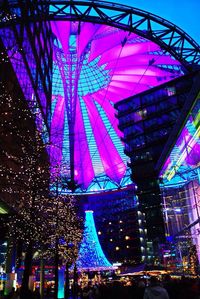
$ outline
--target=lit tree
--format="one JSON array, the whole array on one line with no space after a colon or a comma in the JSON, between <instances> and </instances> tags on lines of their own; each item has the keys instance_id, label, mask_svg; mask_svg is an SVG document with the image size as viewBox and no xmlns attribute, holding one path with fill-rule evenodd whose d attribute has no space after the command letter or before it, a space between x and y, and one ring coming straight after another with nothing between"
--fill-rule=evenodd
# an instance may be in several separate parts
<instances>
[{"instance_id":1,"label":"lit tree","mask_svg":"<svg viewBox=\"0 0 200 299\"><path fill-rule=\"evenodd\" d=\"M1 157L0 161L1 191L1 197L13 208L16 213L11 218L9 225L9 238L15 240L16 245L19 242L23 244L23 249L26 253L25 262L25 268L23 280L23 288L28 290L28 281L31 268L33 252L35 247L43 246L41 240L45 240L46 226L48 223L48 213L47 205L49 205L49 167L48 156L40 133L36 127L36 117L38 114L31 113L27 103L21 96L21 94L12 96L6 90L2 83L0 91L1 118L0 119L0 141Z\"/></svg>"},{"instance_id":2,"label":"lit tree","mask_svg":"<svg viewBox=\"0 0 200 299\"><path fill-rule=\"evenodd\" d=\"M185 229L182 233L182 238L178 239L175 244L177 249L177 256L178 264L181 265L180 271L183 273L191 275L196 275L198 271L198 261L196 247L193 243L192 241L192 237L193 237L190 230Z\"/></svg>"},{"instance_id":3,"label":"lit tree","mask_svg":"<svg viewBox=\"0 0 200 299\"><path fill-rule=\"evenodd\" d=\"M13 207L15 214L11 217L9 225L9 237L16 245L21 244L22 248L25 253L25 259L24 263L25 267L22 285L22 290L28 291L28 282L32 267L33 253L38 252L45 254L50 252L55 254L56 266L56 285L58 285L58 271L57 267L59 260L69 265L77 255L78 247L81 237L82 228L81 221L76 212L75 198L72 196L64 196L59 192L52 192L50 195L49 188L56 182L50 182L50 165L46 148L50 145L44 139L36 124L41 123L39 111L35 104L26 102L22 93L11 95L2 84L0 87L0 108L1 113L0 122L0 147L1 151L0 164L0 170L1 184L0 195L9 205ZM55 181L59 182L56 176Z\"/></svg>"},{"instance_id":4,"label":"lit tree","mask_svg":"<svg viewBox=\"0 0 200 299\"><path fill-rule=\"evenodd\" d=\"M64 178L60 178L58 175L54 177L51 188L52 187L53 191L51 193L51 197L53 200L53 205L51 206L52 224L52 228L49 232L49 244L48 248L44 254L48 257L54 257L55 267L55 292L54 297L57 298L58 288L58 268L59 264L65 264L66 270L66 281L65 285L66 287L65 294L66 298L68 294L68 271L69 267L76 259L78 255L78 250L80 242L82 237L83 225L83 220L78 209L77 198L71 194L64 194L62 187L67 188L67 183L63 182L67 180Z\"/></svg>"}]
</instances>

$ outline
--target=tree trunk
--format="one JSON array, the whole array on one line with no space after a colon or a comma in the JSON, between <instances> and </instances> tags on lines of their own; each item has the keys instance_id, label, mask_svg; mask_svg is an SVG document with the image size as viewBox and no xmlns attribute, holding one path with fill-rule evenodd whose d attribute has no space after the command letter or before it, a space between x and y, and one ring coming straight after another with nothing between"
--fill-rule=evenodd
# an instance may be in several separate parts
<instances>
[{"instance_id":1,"label":"tree trunk","mask_svg":"<svg viewBox=\"0 0 200 299\"><path fill-rule=\"evenodd\" d=\"M23 275L22 284L21 290L22 294L21 298L28 298L25 296L27 296L29 288L29 277L32 273L32 267L33 249L32 242L29 243L29 244L26 252L24 266L25 266Z\"/></svg>"},{"instance_id":2,"label":"tree trunk","mask_svg":"<svg viewBox=\"0 0 200 299\"><path fill-rule=\"evenodd\" d=\"M73 298L77 298L78 290L78 274L76 264L75 262L74 269L74 273L73 277L74 275L73 280Z\"/></svg>"},{"instance_id":3,"label":"tree trunk","mask_svg":"<svg viewBox=\"0 0 200 299\"><path fill-rule=\"evenodd\" d=\"M41 299L45 298L44 297L44 260L42 255L40 262L40 291Z\"/></svg>"},{"instance_id":4,"label":"tree trunk","mask_svg":"<svg viewBox=\"0 0 200 299\"><path fill-rule=\"evenodd\" d=\"M55 251L55 286L54 299L57 299L58 293L58 271L59 261L58 246L58 238L56 238Z\"/></svg>"},{"instance_id":5,"label":"tree trunk","mask_svg":"<svg viewBox=\"0 0 200 299\"><path fill-rule=\"evenodd\" d=\"M66 263L65 276L65 299L68 299L69 297L69 267L68 263Z\"/></svg>"},{"instance_id":6,"label":"tree trunk","mask_svg":"<svg viewBox=\"0 0 200 299\"><path fill-rule=\"evenodd\" d=\"M55 241L55 284L54 295L54 299L57 299L58 295L58 281L59 273L58 275L59 258L59 254L58 250L59 244L59 240L57 234L58 227L59 221L59 215L58 200L56 202L56 220ZM56 199L58 199L58 180L56 182Z\"/></svg>"}]
</instances>

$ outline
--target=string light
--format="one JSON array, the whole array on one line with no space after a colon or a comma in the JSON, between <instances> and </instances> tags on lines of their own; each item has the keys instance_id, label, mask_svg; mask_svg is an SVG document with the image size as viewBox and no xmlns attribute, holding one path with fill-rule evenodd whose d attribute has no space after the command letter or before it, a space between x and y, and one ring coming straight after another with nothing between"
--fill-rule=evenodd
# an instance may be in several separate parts
<instances>
[{"instance_id":1,"label":"string light","mask_svg":"<svg viewBox=\"0 0 200 299\"><path fill-rule=\"evenodd\" d=\"M9 218L8 229L8 238L17 244L22 244L23 251L26 252L31 243L34 252L38 252L37 257L52 258L55 253L55 244L58 239L58 252L60 260L64 262L72 263L78 254L78 248L82 235L82 219L77 215L76 199L72 196L68 196L56 193L50 193L50 184L60 181L58 177L50 178L50 168L48 155L46 147L50 145L43 142L42 135L36 126L37 118L40 114L32 114L28 106L28 103L19 98L11 96L6 90L5 86L1 83L0 90L0 131L1 141L0 145L1 153L0 161L1 193L1 197L12 207L14 212Z\"/></svg>"}]
</instances>

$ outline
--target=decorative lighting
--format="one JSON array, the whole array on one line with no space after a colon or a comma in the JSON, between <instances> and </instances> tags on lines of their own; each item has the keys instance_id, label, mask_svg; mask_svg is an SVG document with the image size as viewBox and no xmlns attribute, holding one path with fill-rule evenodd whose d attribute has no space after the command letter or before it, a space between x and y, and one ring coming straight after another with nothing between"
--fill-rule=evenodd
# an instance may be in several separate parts
<instances>
[{"instance_id":1,"label":"decorative lighting","mask_svg":"<svg viewBox=\"0 0 200 299\"><path fill-rule=\"evenodd\" d=\"M80 248L78 258L76 262L77 269L81 271L85 270L88 271L101 270L105 270L114 269L113 267L107 259L104 254L100 244L99 241L95 226L95 224L93 216L93 211L89 210L85 211L85 225L84 230L83 237Z\"/></svg>"}]
</instances>

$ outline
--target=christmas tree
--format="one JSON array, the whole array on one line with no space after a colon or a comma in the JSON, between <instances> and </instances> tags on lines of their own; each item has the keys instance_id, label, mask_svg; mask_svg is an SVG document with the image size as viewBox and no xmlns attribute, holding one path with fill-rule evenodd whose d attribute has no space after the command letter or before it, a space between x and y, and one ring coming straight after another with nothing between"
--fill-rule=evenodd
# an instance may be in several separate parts
<instances>
[{"instance_id":1,"label":"christmas tree","mask_svg":"<svg viewBox=\"0 0 200 299\"><path fill-rule=\"evenodd\" d=\"M93 271L107 270L111 270L115 268L112 265L107 259L104 253L100 244L96 230L95 224L93 216L93 211L89 210L85 210L85 224L82 242L80 247L78 259L77 258L76 265L78 270Z\"/></svg>"}]
</instances>

